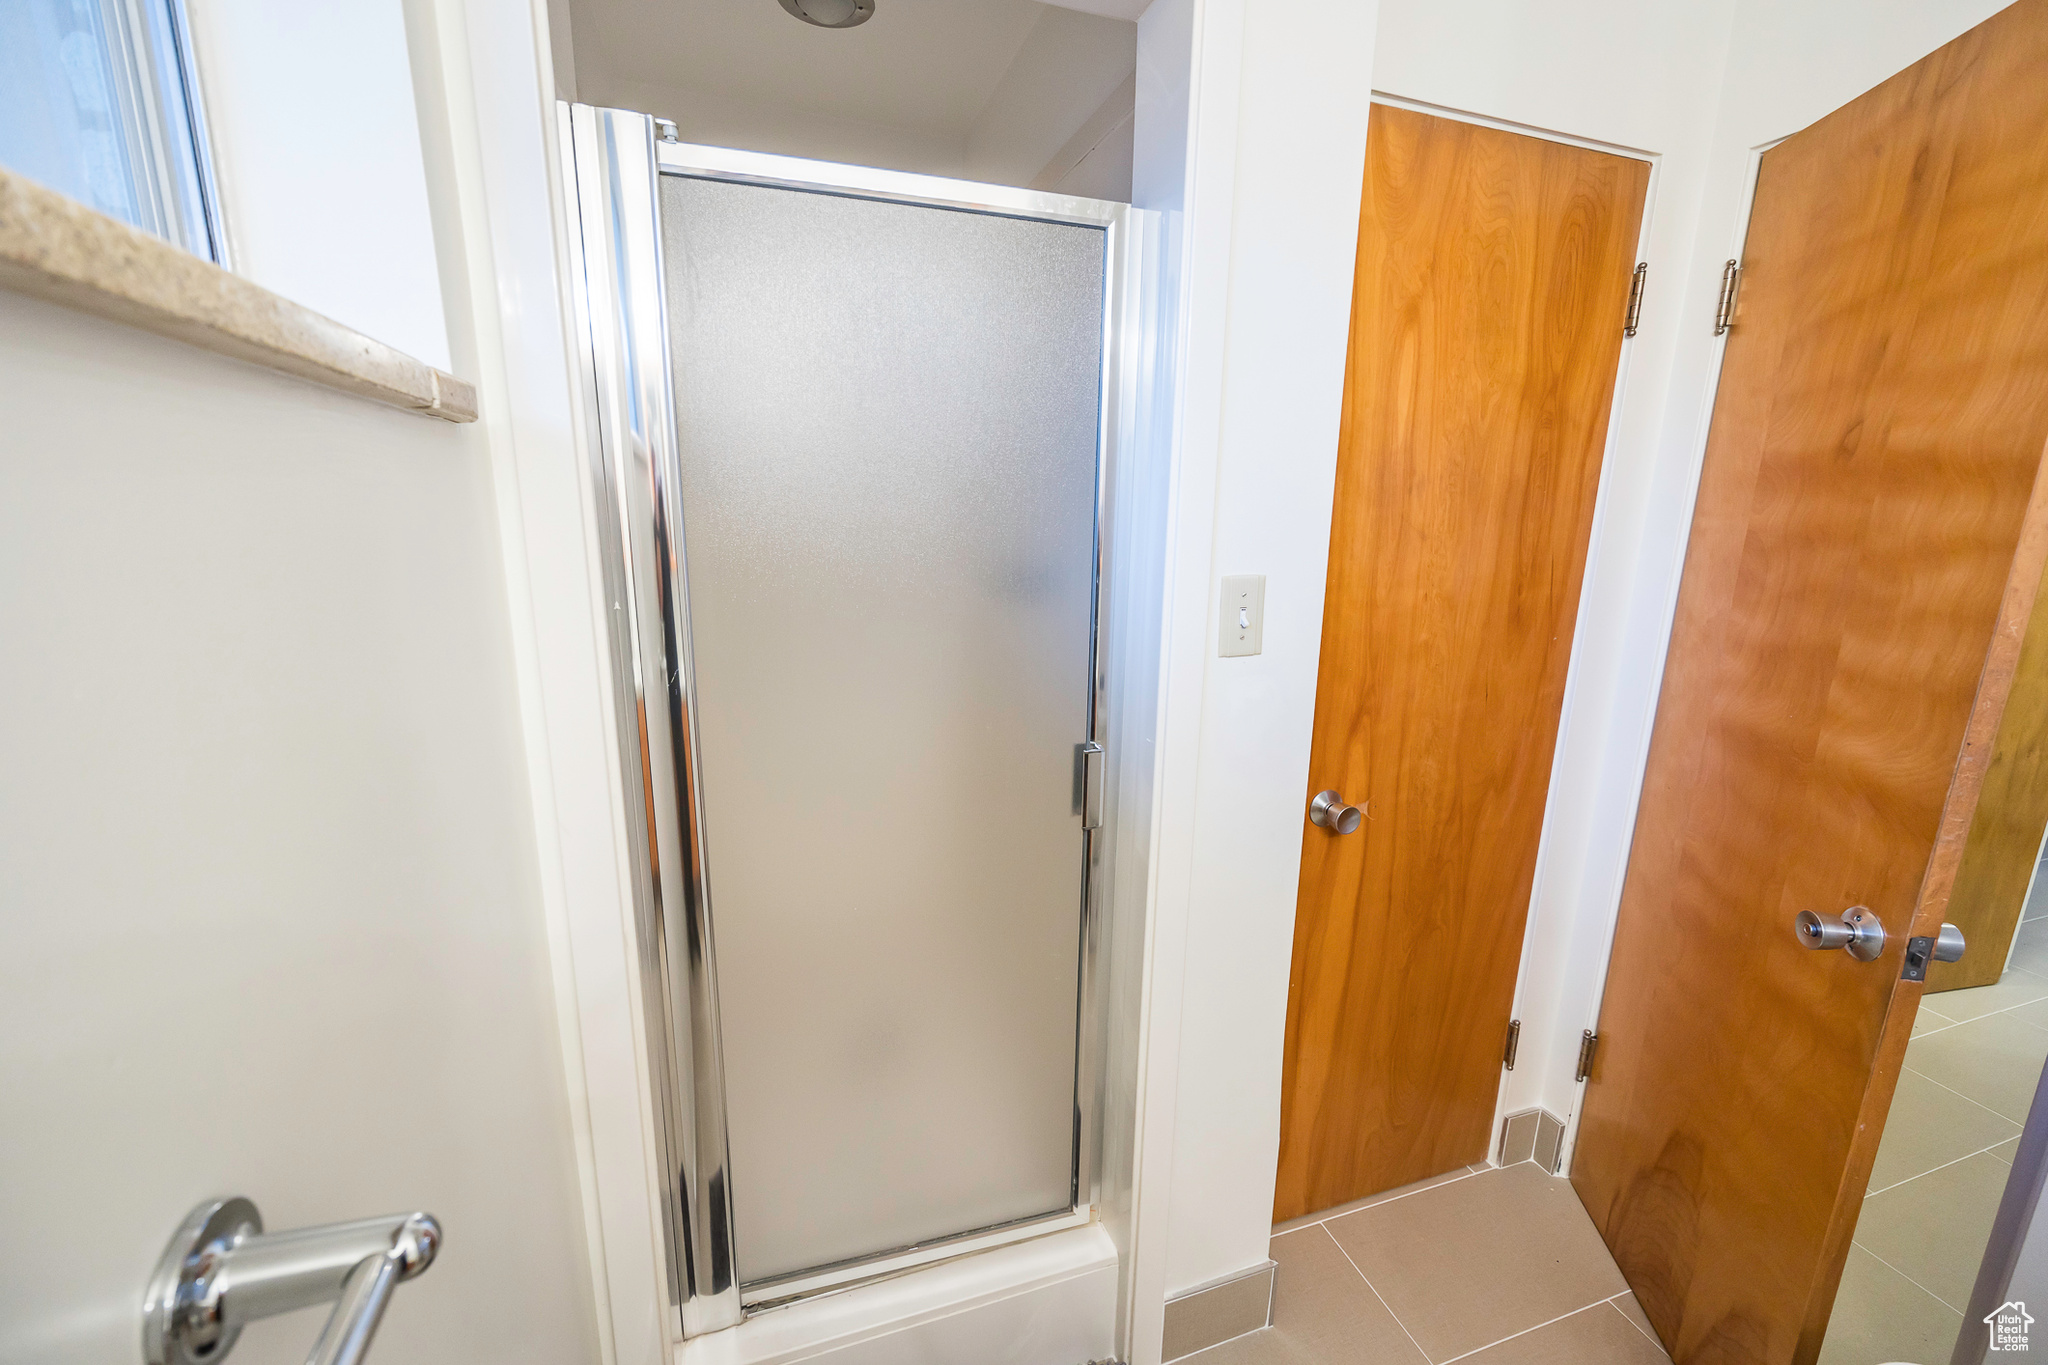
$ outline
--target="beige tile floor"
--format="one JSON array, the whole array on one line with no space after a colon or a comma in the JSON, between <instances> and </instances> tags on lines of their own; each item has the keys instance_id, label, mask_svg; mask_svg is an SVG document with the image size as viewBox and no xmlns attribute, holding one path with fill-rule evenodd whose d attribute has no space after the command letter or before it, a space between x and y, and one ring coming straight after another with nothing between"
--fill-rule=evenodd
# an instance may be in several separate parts
<instances>
[{"instance_id":1,"label":"beige tile floor","mask_svg":"<svg viewBox=\"0 0 2048 1365\"><path fill-rule=\"evenodd\" d=\"M1669 1365L1666 1357L1568 1182L1527 1163L1500 1169L1478 1167L1283 1226L1273 1237L1270 1254L1278 1264L1271 1327L1185 1358L1201 1365L1478 1365Z\"/></svg>"},{"instance_id":2,"label":"beige tile floor","mask_svg":"<svg viewBox=\"0 0 2048 1365\"><path fill-rule=\"evenodd\" d=\"M1271 1327L1184 1358L1204 1365L1668 1365L1669 1360L1568 1183L1528 1163L1501 1169L1477 1166L1276 1228L1269 1253L1278 1265ZM2036 1084L2048 1059L2048 876L2003 978L1993 986L1932 996L1922 1005L1822 1353L1820 1365L1869 1365L1899 1361L1946 1365Z\"/></svg>"},{"instance_id":3,"label":"beige tile floor","mask_svg":"<svg viewBox=\"0 0 2048 1365\"><path fill-rule=\"evenodd\" d=\"M1985 987L1927 995L1921 1005L1821 1355L1821 1365L1873 1365L1897 1361L1944 1365L1951 1353L2034 1091L2048 1057L2048 904L2037 894L2019 931L2010 965L1999 983ZM2036 892L2048 892L2048 878L2039 878Z\"/></svg>"}]
</instances>

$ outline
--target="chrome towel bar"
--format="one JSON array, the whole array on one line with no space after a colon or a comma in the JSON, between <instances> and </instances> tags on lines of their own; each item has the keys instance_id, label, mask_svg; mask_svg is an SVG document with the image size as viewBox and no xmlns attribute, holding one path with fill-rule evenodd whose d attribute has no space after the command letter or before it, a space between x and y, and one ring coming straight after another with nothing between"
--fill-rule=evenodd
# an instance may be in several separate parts
<instances>
[{"instance_id":1,"label":"chrome towel bar","mask_svg":"<svg viewBox=\"0 0 2048 1365\"><path fill-rule=\"evenodd\" d=\"M254 1203L239 1196L205 1202L193 1210L170 1241L152 1279L144 1304L144 1358L148 1365L197 1365L224 1360L247 1322L324 1302L336 1304L308 1359L308 1365L361 1365L395 1285L420 1275L433 1261L443 1236L432 1214L414 1212L267 1234Z\"/></svg>"}]
</instances>

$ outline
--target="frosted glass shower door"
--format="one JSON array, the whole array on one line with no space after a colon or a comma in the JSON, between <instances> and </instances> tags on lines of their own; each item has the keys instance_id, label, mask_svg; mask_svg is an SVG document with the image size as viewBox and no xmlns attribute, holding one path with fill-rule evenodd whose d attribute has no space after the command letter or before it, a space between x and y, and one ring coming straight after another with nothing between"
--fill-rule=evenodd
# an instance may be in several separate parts
<instances>
[{"instance_id":1,"label":"frosted glass shower door","mask_svg":"<svg viewBox=\"0 0 2048 1365\"><path fill-rule=\"evenodd\" d=\"M1086 842L1075 800L1075 745L1089 738L1105 240L1103 229L664 173L661 202L712 923L723 1039L737 1266L746 1285L1073 1207L1075 1171L1076 1029Z\"/></svg>"}]
</instances>

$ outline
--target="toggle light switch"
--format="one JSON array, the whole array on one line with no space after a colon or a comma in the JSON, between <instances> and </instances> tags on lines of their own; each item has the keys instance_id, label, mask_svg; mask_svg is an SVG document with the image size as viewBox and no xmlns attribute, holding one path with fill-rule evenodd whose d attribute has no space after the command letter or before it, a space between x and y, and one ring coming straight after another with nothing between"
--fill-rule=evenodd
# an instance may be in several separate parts
<instances>
[{"instance_id":1,"label":"toggle light switch","mask_svg":"<svg viewBox=\"0 0 2048 1365\"><path fill-rule=\"evenodd\" d=\"M1264 575L1233 575L1222 578L1219 642L1219 657L1234 657L1256 655L1262 653Z\"/></svg>"}]
</instances>

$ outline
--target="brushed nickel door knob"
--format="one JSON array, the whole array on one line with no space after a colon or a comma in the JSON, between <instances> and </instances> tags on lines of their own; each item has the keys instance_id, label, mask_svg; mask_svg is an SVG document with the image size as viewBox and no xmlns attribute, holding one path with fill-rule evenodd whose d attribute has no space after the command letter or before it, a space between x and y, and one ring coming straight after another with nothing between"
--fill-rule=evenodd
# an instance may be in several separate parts
<instances>
[{"instance_id":1,"label":"brushed nickel door knob","mask_svg":"<svg viewBox=\"0 0 2048 1365\"><path fill-rule=\"evenodd\" d=\"M1800 911L1794 922L1795 934L1804 947L1816 950L1845 949L1851 957L1861 961L1874 961L1883 953L1887 934L1877 915L1865 906L1855 906L1843 911L1838 921L1828 921L1811 911Z\"/></svg>"},{"instance_id":2,"label":"brushed nickel door knob","mask_svg":"<svg viewBox=\"0 0 2048 1365\"><path fill-rule=\"evenodd\" d=\"M1358 828L1362 817L1360 808L1345 802L1335 789L1321 791L1312 800L1309 813L1312 822L1339 835L1352 833Z\"/></svg>"}]
</instances>

